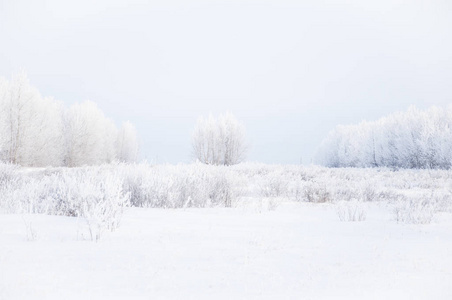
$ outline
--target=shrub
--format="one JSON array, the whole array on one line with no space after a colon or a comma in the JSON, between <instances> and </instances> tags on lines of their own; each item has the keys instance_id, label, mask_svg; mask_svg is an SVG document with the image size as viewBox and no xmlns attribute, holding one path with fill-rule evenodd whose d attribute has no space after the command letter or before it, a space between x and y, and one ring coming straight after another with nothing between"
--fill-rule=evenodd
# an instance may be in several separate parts
<instances>
[{"instance_id":1,"label":"shrub","mask_svg":"<svg viewBox=\"0 0 452 300\"><path fill-rule=\"evenodd\" d=\"M268 174L262 178L262 182L259 183L260 187L260 192L262 196L267 197L278 197L287 195L288 191L288 181L285 177L283 172L279 171L275 171L277 172L272 172Z\"/></svg>"},{"instance_id":2,"label":"shrub","mask_svg":"<svg viewBox=\"0 0 452 300\"><path fill-rule=\"evenodd\" d=\"M337 213L340 220L340 221L351 222L363 221L366 220L366 211L363 203L356 200L353 200L348 202L342 201L337 204Z\"/></svg>"},{"instance_id":3,"label":"shrub","mask_svg":"<svg viewBox=\"0 0 452 300\"><path fill-rule=\"evenodd\" d=\"M152 166L148 165L136 167L134 166L123 166L122 175L124 179L123 189L131 195L131 205L141 207L175 208L190 207L201 207L221 205L222 206L231 207L234 200L239 189L240 184L234 180L227 167L221 166L209 166L198 163L191 165L165 166Z\"/></svg>"},{"instance_id":4,"label":"shrub","mask_svg":"<svg viewBox=\"0 0 452 300\"><path fill-rule=\"evenodd\" d=\"M316 182L311 182L305 186L305 193L304 191L306 201L309 202L320 203L331 202L331 195L329 191L327 189L325 184L321 184Z\"/></svg>"},{"instance_id":5,"label":"shrub","mask_svg":"<svg viewBox=\"0 0 452 300\"><path fill-rule=\"evenodd\" d=\"M413 196L409 198L404 200L398 201L395 205L393 210L397 223L420 224L429 224L432 220L436 211L437 203L432 198L423 196Z\"/></svg>"},{"instance_id":6,"label":"shrub","mask_svg":"<svg viewBox=\"0 0 452 300\"><path fill-rule=\"evenodd\" d=\"M10 178L1 185L0 207L4 210L11 213L41 213L76 217L80 217L86 220L90 234L92 240L99 240L104 230L113 230L118 227L124 208L129 204L129 195L123 192L121 179L112 168L92 167L88 168L66 169L47 176L40 176L28 177L22 173L21 180L15 180L19 173L1 178Z\"/></svg>"}]
</instances>

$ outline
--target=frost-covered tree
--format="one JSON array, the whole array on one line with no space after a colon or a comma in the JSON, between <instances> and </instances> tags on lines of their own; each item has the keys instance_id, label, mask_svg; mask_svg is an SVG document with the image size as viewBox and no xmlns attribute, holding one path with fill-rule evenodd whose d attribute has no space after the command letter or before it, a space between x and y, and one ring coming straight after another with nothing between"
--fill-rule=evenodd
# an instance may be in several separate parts
<instances>
[{"instance_id":1,"label":"frost-covered tree","mask_svg":"<svg viewBox=\"0 0 452 300\"><path fill-rule=\"evenodd\" d=\"M0 104L2 115L2 158L3 160L14 164L21 163L21 156L24 152L23 146L26 133L27 122L29 124L32 111L33 103L38 96L37 91L31 88L24 73L17 75L10 81L3 80L2 87L2 96L0 100Z\"/></svg>"},{"instance_id":2,"label":"frost-covered tree","mask_svg":"<svg viewBox=\"0 0 452 300\"><path fill-rule=\"evenodd\" d=\"M436 168L449 169L452 165L452 105L447 108L433 107L425 111L421 111L412 106L407 112L398 113L390 115L374 122L363 122L357 125L339 126L331 132L319 147L316 158L316 162L323 165L333 167L385 167L408 168Z\"/></svg>"},{"instance_id":3,"label":"frost-covered tree","mask_svg":"<svg viewBox=\"0 0 452 300\"><path fill-rule=\"evenodd\" d=\"M138 137L136 129L134 125L128 121L123 123L120 129L119 128L116 144L117 142L117 159L122 162L138 162L139 148Z\"/></svg>"},{"instance_id":4,"label":"frost-covered tree","mask_svg":"<svg viewBox=\"0 0 452 300\"><path fill-rule=\"evenodd\" d=\"M200 161L207 164L218 165L233 165L241 162L245 157L247 148L245 138L245 130L244 125L237 120L231 113L227 113L215 118L211 115L207 118L199 118L192 134L192 145L194 156Z\"/></svg>"},{"instance_id":5,"label":"frost-covered tree","mask_svg":"<svg viewBox=\"0 0 452 300\"><path fill-rule=\"evenodd\" d=\"M30 126L25 129L28 136L24 141L24 148L26 151L22 157L25 165L37 167L48 166L62 166L64 163L64 153L65 147L63 137L64 137L63 116L63 107L60 103L51 98L40 98L39 102L35 102L35 106L31 119Z\"/></svg>"},{"instance_id":6,"label":"frost-covered tree","mask_svg":"<svg viewBox=\"0 0 452 300\"><path fill-rule=\"evenodd\" d=\"M28 79L23 72L13 77L11 81L3 79L0 84L0 155L2 161L28 166L47 166L51 165L58 166L63 163L62 126L62 108L60 104L52 99L48 98L43 98L37 90L30 85Z\"/></svg>"},{"instance_id":7,"label":"frost-covered tree","mask_svg":"<svg viewBox=\"0 0 452 300\"><path fill-rule=\"evenodd\" d=\"M97 106L97 105L89 100L80 104L75 104L71 106L66 115L66 142L67 146L66 165L72 167L76 166L89 165L108 163L116 159L115 142L116 144L116 129L112 121L105 117L101 110Z\"/></svg>"}]
</instances>

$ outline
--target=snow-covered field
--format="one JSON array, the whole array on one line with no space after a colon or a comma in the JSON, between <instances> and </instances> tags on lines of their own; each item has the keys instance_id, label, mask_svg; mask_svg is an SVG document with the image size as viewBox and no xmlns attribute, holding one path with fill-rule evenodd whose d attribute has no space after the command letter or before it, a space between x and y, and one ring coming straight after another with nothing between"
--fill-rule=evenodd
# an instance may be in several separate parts
<instances>
[{"instance_id":1,"label":"snow-covered field","mask_svg":"<svg viewBox=\"0 0 452 300\"><path fill-rule=\"evenodd\" d=\"M0 299L452 299L452 172L447 170L333 169L314 167L243 164L232 167L217 167L198 164L184 165L129 165L115 164L97 167L66 169L22 169L9 165L0 165Z\"/></svg>"},{"instance_id":2,"label":"snow-covered field","mask_svg":"<svg viewBox=\"0 0 452 300\"><path fill-rule=\"evenodd\" d=\"M127 208L120 227L97 242L89 241L86 224L78 218L57 216L4 214L0 216L0 299L275 299L452 299L452 218L450 214L438 214L429 225L398 224L394 220L390 205L383 203L365 203L367 217L364 222L340 222L336 204L319 204L284 202L275 211L261 210L255 204L231 208L194 208L174 210L135 208Z\"/></svg>"}]
</instances>

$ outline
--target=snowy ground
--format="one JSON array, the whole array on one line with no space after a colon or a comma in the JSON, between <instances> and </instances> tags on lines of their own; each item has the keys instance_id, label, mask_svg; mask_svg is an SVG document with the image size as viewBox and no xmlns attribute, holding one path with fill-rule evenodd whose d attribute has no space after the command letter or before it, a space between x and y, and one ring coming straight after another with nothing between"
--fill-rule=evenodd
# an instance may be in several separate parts
<instances>
[{"instance_id":1,"label":"snowy ground","mask_svg":"<svg viewBox=\"0 0 452 300\"><path fill-rule=\"evenodd\" d=\"M254 207L187 209L174 210L131 208L124 215L121 226L116 232L108 233L97 243L90 241L83 219L43 215L0 215L0 299L266 299L452 299L452 215L448 213L437 214L431 224L423 225L396 224L391 208L382 203L367 203L367 219L362 222L340 222L334 204L291 203L281 204L275 211L259 210Z\"/></svg>"}]
</instances>

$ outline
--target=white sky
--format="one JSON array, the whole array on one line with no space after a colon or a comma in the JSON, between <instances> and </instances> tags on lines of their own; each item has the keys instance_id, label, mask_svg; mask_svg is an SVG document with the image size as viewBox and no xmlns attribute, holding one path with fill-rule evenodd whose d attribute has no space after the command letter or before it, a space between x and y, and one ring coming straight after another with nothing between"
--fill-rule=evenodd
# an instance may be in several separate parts
<instances>
[{"instance_id":1,"label":"white sky","mask_svg":"<svg viewBox=\"0 0 452 300\"><path fill-rule=\"evenodd\" d=\"M251 147L247 160L278 163L308 163L320 142L337 124L356 123L364 119L373 120L395 111L406 110L411 104L421 108L452 103L452 0L402 1L398 0L300 1L273 0L261 1L244 0L240 1L163 0L151 1L44 1L0 0L0 76L9 77L20 69L26 70L31 81L45 96L53 96L68 105L88 99L97 103L101 109L118 124L128 119L136 125L143 142L143 154L148 160L173 163L191 161L190 134L197 118L210 112L216 114L229 110L245 123Z\"/></svg>"}]
</instances>

